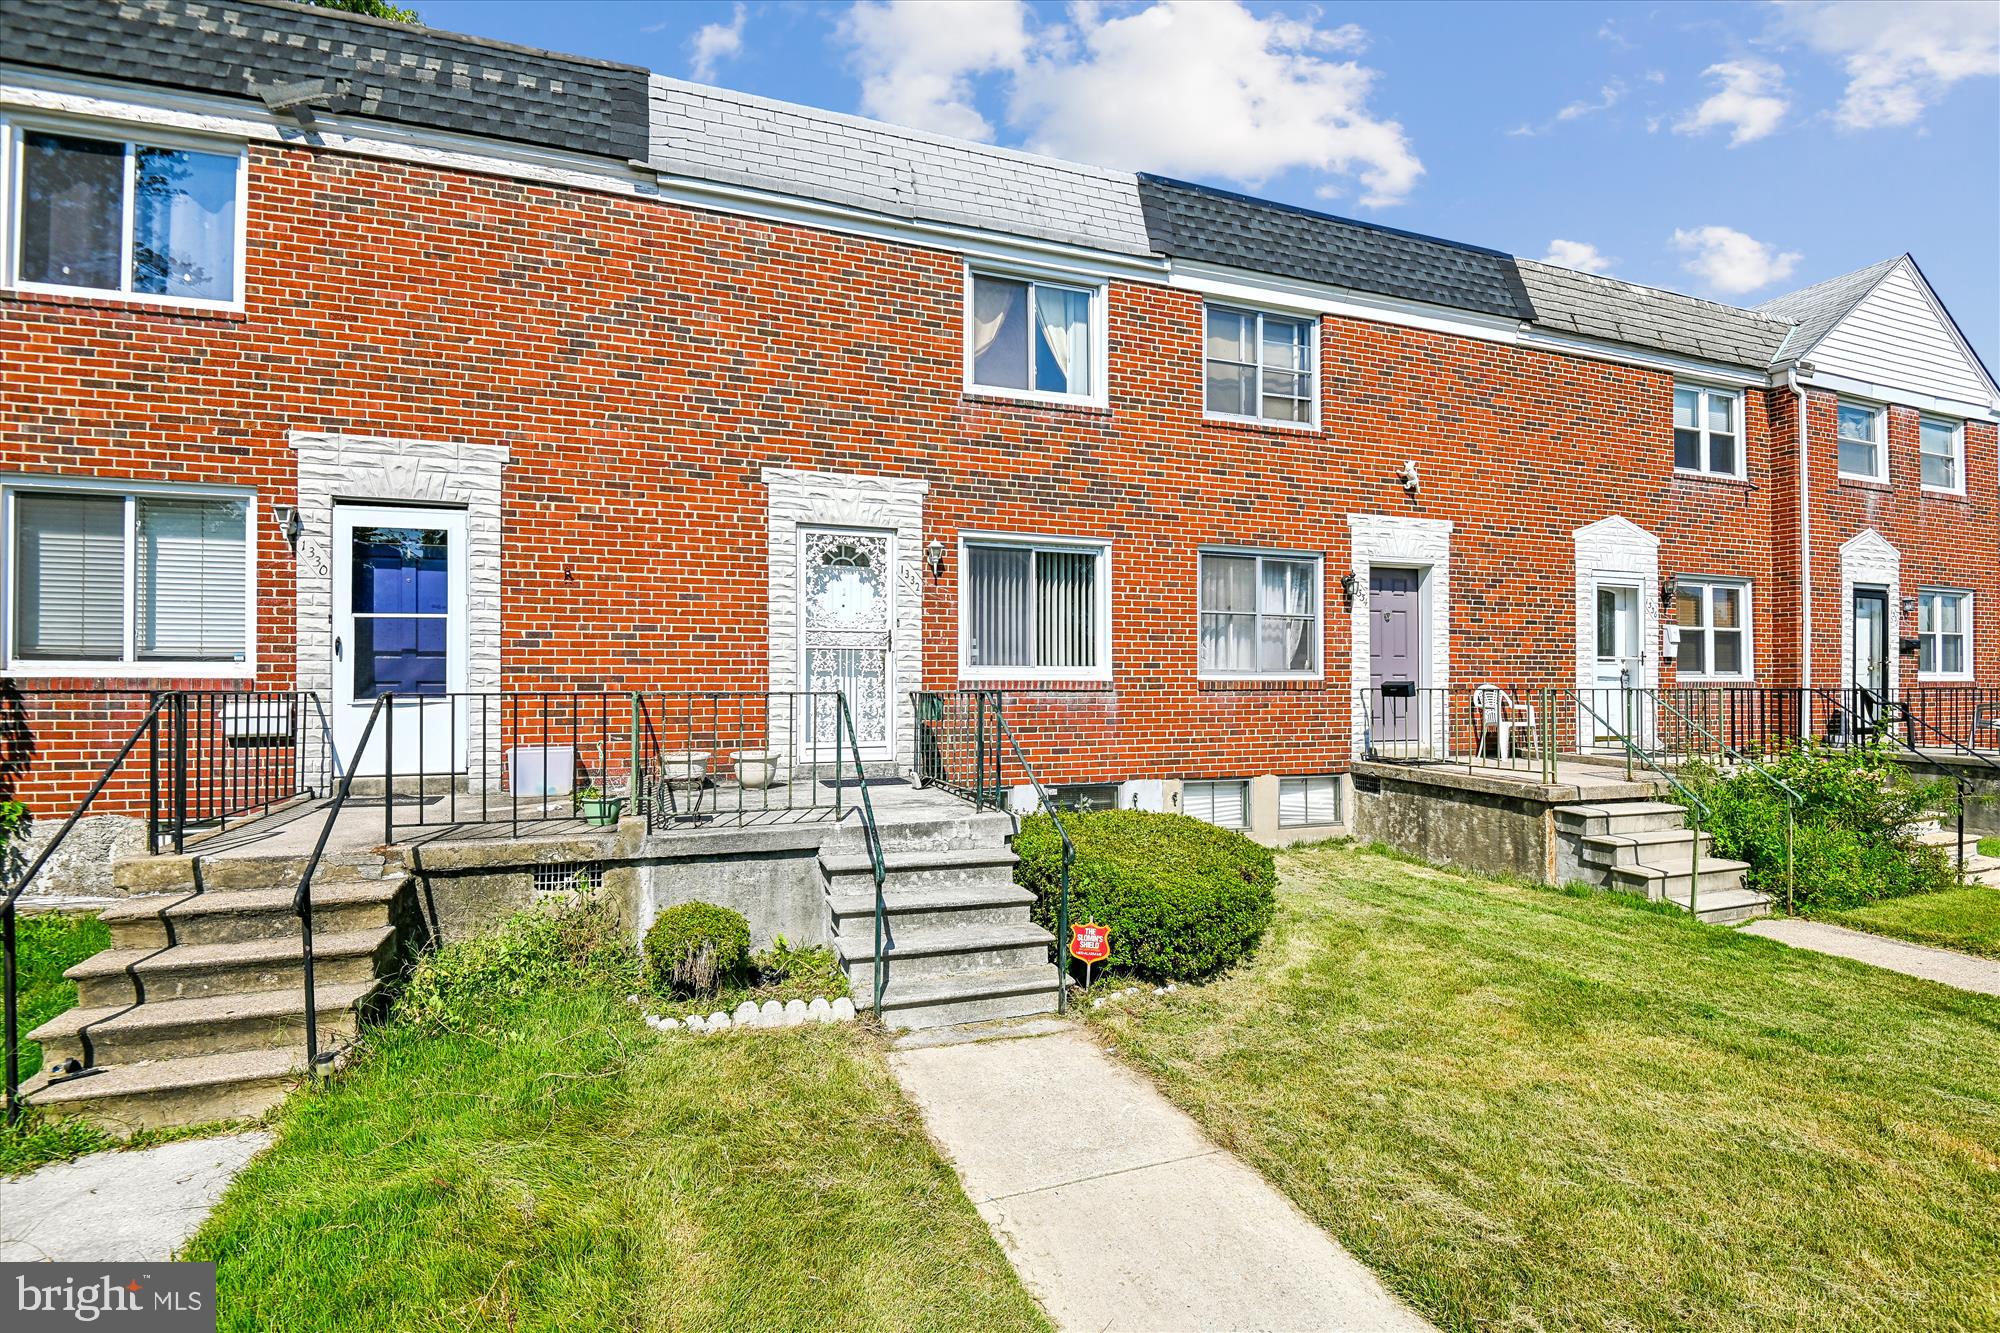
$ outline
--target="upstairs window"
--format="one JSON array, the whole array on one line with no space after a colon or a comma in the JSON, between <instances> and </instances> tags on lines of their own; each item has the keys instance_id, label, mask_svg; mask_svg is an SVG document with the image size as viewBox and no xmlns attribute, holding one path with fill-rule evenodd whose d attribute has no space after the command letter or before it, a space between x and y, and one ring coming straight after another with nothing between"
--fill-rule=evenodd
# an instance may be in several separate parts
<instances>
[{"instance_id":1,"label":"upstairs window","mask_svg":"<svg viewBox=\"0 0 2000 1333\"><path fill-rule=\"evenodd\" d=\"M1887 481L1886 450L1883 440L1883 412L1880 408L1841 401L1837 410L1838 473L1843 477L1875 481Z\"/></svg>"},{"instance_id":2,"label":"upstairs window","mask_svg":"<svg viewBox=\"0 0 2000 1333\"><path fill-rule=\"evenodd\" d=\"M1017 679L1109 679L1108 582L1104 570L1106 554L1102 547L999 541L968 541L965 547L962 669L970 677Z\"/></svg>"},{"instance_id":3,"label":"upstairs window","mask_svg":"<svg viewBox=\"0 0 2000 1333\"><path fill-rule=\"evenodd\" d=\"M8 490L10 578L8 657L12 667L181 669L207 664L241 667L247 662L252 610L248 503L242 497L183 494L126 494L107 489L22 487Z\"/></svg>"},{"instance_id":4,"label":"upstairs window","mask_svg":"<svg viewBox=\"0 0 2000 1333\"><path fill-rule=\"evenodd\" d=\"M969 342L970 382L974 389L1050 398L1090 398L1098 394L1093 306L1099 295L1095 290L1042 282L974 274L972 284Z\"/></svg>"},{"instance_id":5,"label":"upstairs window","mask_svg":"<svg viewBox=\"0 0 2000 1333\"><path fill-rule=\"evenodd\" d=\"M1676 587L1677 620L1680 630L1677 666L1682 679L1741 679L1751 674L1748 640L1748 585L1739 582L1679 579Z\"/></svg>"},{"instance_id":6,"label":"upstairs window","mask_svg":"<svg viewBox=\"0 0 2000 1333\"><path fill-rule=\"evenodd\" d=\"M1679 384L1674 389L1674 457L1676 470L1735 478L1743 475L1741 396L1735 392Z\"/></svg>"},{"instance_id":7,"label":"upstairs window","mask_svg":"<svg viewBox=\"0 0 2000 1333\"><path fill-rule=\"evenodd\" d=\"M1205 359L1205 411L1212 416L1310 425L1315 421L1314 322L1210 305L1206 310Z\"/></svg>"},{"instance_id":8,"label":"upstairs window","mask_svg":"<svg viewBox=\"0 0 2000 1333\"><path fill-rule=\"evenodd\" d=\"M1319 561L1313 557L1205 552L1199 556L1199 672L1207 676L1312 676L1319 666Z\"/></svg>"},{"instance_id":9,"label":"upstairs window","mask_svg":"<svg viewBox=\"0 0 2000 1333\"><path fill-rule=\"evenodd\" d=\"M1922 590L1919 601L1919 672L1923 677L1971 679L1971 593L1954 590Z\"/></svg>"},{"instance_id":10,"label":"upstairs window","mask_svg":"<svg viewBox=\"0 0 2000 1333\"><path fill-rule=\"evenodd\" d=\"M12 233L15 239L12 284L29 289L114 295L174 302L228 304L239 299L243 153L199 150L23 128L15 130Z\"/></svg>"},{"instance_id":11,"label":"upstairs window","mask_svg":"<svg viewBox=\"0 0 2000 1333\"><path fill-rule=\"evenodd\" d=\"M1920 423L1921 481L1923 488L1954 493L1963 493L1963 432L1959 423L1925 416Z\"/></svg>"}]
</instances>

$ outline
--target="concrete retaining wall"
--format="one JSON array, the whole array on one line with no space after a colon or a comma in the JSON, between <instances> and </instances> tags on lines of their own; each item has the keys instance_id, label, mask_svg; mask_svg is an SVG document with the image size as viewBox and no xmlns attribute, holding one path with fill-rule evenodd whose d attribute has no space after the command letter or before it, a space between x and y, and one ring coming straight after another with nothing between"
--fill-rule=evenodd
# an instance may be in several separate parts
<instances>
[{"instance_id":1,"label":"concrete retaining wall","mask_svg":"<svg viewBox=\"0 0 2000 1333\"><path fill-rule=\"evenodd\" d=\"M1444 783L1431 776L1413 780L1384 765L1357 765L1353 779L1352 825L1356 839L1385 844L1429 861L1485 874L1514 875L1552 883L1557 880L1556 841L1552 811L1559 802L1502 790L1483 789L1477 780Z\"/></svg>"}]
</instances>

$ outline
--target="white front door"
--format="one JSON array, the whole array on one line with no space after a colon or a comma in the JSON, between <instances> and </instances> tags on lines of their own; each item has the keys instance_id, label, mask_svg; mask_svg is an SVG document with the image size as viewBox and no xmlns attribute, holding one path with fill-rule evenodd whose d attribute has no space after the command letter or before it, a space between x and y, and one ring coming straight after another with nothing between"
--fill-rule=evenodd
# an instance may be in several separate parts
<instances>
[{"instance_id":1,"label":"white front door","mask_svg":"<svg viewBox=\"0 0 2000 1333\"><path fill-rule=\"evenodd\" d=\"M466 750L465 700L451 696L466 689L466 511L337 503L334 512L332 541L333 615L331 721L337 762L366 777L383 773L385 737L392 731L396 774L440 774L463 770ZM385 709L363 754L355 751L377 698L393 692L393 727Z\"/></svg>"},{"instance_id":2,"label":"white front door","mask_svg":"<svg viewBox=\"0 0 2000 1333\"><path fill-rule=\"evenodd\" d=\"M1640 626L1640 587L1635 583L1600 581L1595 590L1594 644L1593 665L1584 732L1599 741L1615 743L1618 734L1631 734L1642 744L1650 730L1644 720L1628 714L1628 709L1636 709L1636 699L1629 693L1642 685L1642 644Z\"/></svg>"},{"instance_id":3,"label":"white front door","mask_svg":"<svg viewBox=\"0 0 2000 1333\"><path fill-rule=\"evenodd\" d=\"M800 685L807 692L837 692L847 698L862 758L893 758L893 643L896 618L895 533L883 530L803 527L799 529ZM813 740L830 751L837 738L836 713L816 711Z\"/></svg>"}]
</instances>

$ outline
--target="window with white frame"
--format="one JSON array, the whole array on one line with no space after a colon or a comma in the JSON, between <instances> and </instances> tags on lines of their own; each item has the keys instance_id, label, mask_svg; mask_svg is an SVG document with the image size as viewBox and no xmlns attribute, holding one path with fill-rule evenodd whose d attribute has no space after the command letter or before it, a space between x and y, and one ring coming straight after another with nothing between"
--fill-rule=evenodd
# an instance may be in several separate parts
<instances>
[{"instance_id":1,"label":"window with white frame","mask_svg":"<svg viewBox=\"0 0 2000 1333\"><path fill-rule=\"evenodd\" d=\"M179 492L153 492L26 483L7 487L7 659L12 669L169 670L214 665L237 667L247 665L255 615L251 597L254 555L246 497Z\"/></svg>"},{"instance_id":2,"label":"window with white frame","mask_svg":"<svg viewBox=\"0 0 2000 1333\"><path fill-rule=\"evenodd\" d=\"M1886 447L1883 437L1884 413L1879 407L1842 401L1837 406L1837 435L1838 471L1841 476L1870 480L1887 480Z\"/></svg>"},{"instance_id":3,"label":"window with white frame","mask_svg":"<svg viewBox=\"0 0 2000 1333\"><path fill-rule=\"evenodd\" d=\"M1247 780L1225 780L1221 781L1189 781L1183 785L1183 812L1189 816L1226 828L1240 829L1248 826Z\"/></svg>"},{"instance_id":4,"label":"window with white frame","mask_svg":"<svg viewBox=\"0 0 2000 1333\"><path fill-rule=\"evenodd\" d=\"M1311 425L1315 419L1314 321L1212 305L1206 308L1205 357L1205 411L1216 416Z\"/></svg>"},{"instance_id":5,"label":"window with white frame","mask_svg":"<svg viewBox=\"0 0 2000 1333\"><path fill-rule=\"evenodd\" d=\"M93 135L86 132L23 125L11 128L14 169L10 187L11 285L28 289L115 295L189 303L231 304L240 294L244 153Z\"/></svg>"},{"instance_id":6,"label":"window with white frame","mask_svg":"<svg viewBox=\"0 0 2000 1333\"><path fill-rule=\"evenodd\" d=\"M1091 398L1097 391L1094 319L1096 289L976 273L972 275L969 338L970 384L976 389L1056 397Z\"/></svg>"},{"instance_id":7,"label":"window with white frame","mask_svg":"<svg viewBox=\"0 0 2000 1333\"><path fill-rule=\"evenodd\" d=\"M1920 420L1921 483L1924 488L1959 493L1964 491L1963 466L1963 432L1960 423L1932 417L1925 417Z\"/></svg>"},{"instance_id":8,"label":"window with white frame","mask_svg":"<svg viewBox=\"0 0 2000 1333\"><path fill-rule=\"evenodd\" d=\"M964 546L963 667L968 674L999 678L1106 679L1109 673L1108 584L1105 547L1032 542L968 539Z\"/></svg>"},{"instance_id":9,"label":"window with white frame","mask_svg":"<svg viewBox=\"0 0 2000 1333\"><path fill-rule=\"evenodd\" d=\"M1340 817L1338 780L1330 776L1280 777L1278 822L1281 827L1325 826L1339 823Z\"/></svg>"},{"instance_id":10,"label":"window with white frame","mask_svg":"<svg viewBox=\"0 0 2000 1333\"><path fill-rule=\"evenodd\" d=\"M1919 591L1919 674L1932 677L1971 678L1971 593L1962 590L1928 589Z\"/></svg>"},{"instance_id":11,"label":"window with white frame","mask_svg":"<svg viewBox=\"0 0 2000 1333\"><path fill-rule=\"evenodd\" d=\"M1199 555L1198 600L1199 636L1198 670L1205 676L1311 676L1319 670L1320 614L1320 564L1317 557L1243 552L1205 551Z\"/></svg>"},{"instance_id":12,"label":"window with white frame","mask_svg":"<svg viewBox=\"0 0 2000 1333\"><path fill-rule=\"evenodd\" d=\"M1742 400L1737 392L1682 384L1674 388L1674 457L1676 470L1728 477L1742 476L1744 465L1741 422Z\"/></svg>"},{"instance_id":13,"label":"window with white frame","mask_svg":"<svg viewBox=\"0 0 2000 1333\"><path fill-rule=\"evenodd\" d=\"M1752 674L1749 635L1749 584L1740 581L1681 579L1676 584L1677 623L1679 627L1678 669L1682 678L1745 678Z\"/></svg>"}]
</instances>

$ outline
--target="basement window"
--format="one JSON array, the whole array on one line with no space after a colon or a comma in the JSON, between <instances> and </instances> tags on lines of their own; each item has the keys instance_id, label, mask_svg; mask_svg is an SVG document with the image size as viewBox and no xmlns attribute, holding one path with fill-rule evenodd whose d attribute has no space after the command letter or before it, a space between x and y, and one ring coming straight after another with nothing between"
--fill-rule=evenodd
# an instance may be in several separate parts
<instances>
[{"instance_id":1,"label":"basement window","mask_svg":"<svg viewBox=\"0 0 2000 1333\"><path fill-rule=\"evenodd\" d=\"M1302 827L1334 825L1340 823L1339 781L1331 776L1280 777L1278 822L1281 827Z\"/></svg>"},{"instance_id":2,"label":"basement window","mask_svg":"<svg viewBox=\"0 0 2000 1333\"><path fill-rule=\"evenodd\" d=\"M1183 785L1183 810L1186 815L1226 828L1241 829L1248 826L1247 782L1242 780L1190 781Z\"/></svg>"},{"instance_id":3,"label":"basement window","mask_svg":"<svg viewBox=\"0 0 2000 1333\"><path fill-rule=\"evenodd\" d=\"M13 126L8 129L13 166L7 221L14 241L9 283L20 290L110 296L167 303L233 307L239 302L246 156L242 148L219 151L207 140L200 145L98 137L65 129Z\"/></svg>"}]
</instances>

